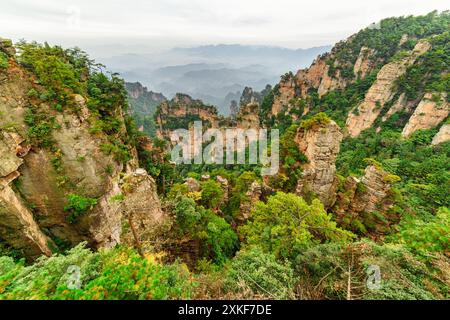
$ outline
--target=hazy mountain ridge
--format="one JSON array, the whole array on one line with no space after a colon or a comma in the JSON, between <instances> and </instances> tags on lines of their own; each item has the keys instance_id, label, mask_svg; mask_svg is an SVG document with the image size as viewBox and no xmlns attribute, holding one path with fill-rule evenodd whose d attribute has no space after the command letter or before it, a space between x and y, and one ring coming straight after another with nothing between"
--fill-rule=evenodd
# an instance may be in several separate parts
<instances>
[{"instance_id":1,"label":"hazy mountain ridge","mask_svg":"<svg viewBox=\"0 0 450 320\"><path fill-rule=\"evenodd\" d=\"M125 54L101 59L109 69L119 72L124 79L129 82L140 82L145 85L151 90L161 92L166 96L170 97L179 92L183 92L217 106L220 113L229 114L229 94L236 96L236 92L241 92L247 85L259 90L263 90L266 84L274 84L278 82L279 76L287 70L295 70L308 66L316 56L330 50L330 46L317 47L305 49L292 49L277 47L261 46L227 45L212 45L189 48L177 48L158 54Z\"/></svg>"}]
</instances>

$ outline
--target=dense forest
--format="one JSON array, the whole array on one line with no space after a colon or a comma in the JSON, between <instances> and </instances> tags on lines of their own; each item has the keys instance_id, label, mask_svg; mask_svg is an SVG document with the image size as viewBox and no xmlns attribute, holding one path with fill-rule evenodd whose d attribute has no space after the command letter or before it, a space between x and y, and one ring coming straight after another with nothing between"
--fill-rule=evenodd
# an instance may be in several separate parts
<instances>
[{"instance_id":1,"label":"dense forest","mask_svg":"<svg viewBox=\"0 0 450 320\"><path fill-rule=\"evenodd\" d=\"M318 57L310 68L287 74L259 101L243 102L235 119L220 117L213 107L180 95L169 101L160 96L159 106L142 96L131 97L119 75L109 73L83 51L23 41L15 44L0 38L0 151L0 229L0 299L433 299L450 299L450 84L450 14L433 12L425 16L388 18L335 45L331 52ZM260 164L232 165L204 164L174 165L170 158L170 141L166 133L177 128L189 128L194 120L203 120L206 127L241 125L241 119L254 119L259 128L280 129L280 170L275 176L262 176ZM33 181L33 172L45 171L47 179ZM33 186L42 186L38 197Z\"/></svg>"}]
</instances>

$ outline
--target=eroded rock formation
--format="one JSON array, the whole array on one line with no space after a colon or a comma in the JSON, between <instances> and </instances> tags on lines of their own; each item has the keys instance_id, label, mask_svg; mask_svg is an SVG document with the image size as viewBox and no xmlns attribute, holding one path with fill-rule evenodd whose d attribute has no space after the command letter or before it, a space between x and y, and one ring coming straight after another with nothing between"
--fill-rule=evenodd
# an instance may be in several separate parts
<instances>
[{"instance_id":1,"label":"eroded rock formation","mask_svg":"<svg viewBox=\"0 0 450 320\"><path fill-rule=\"evenodd\" d=\"M91 133L92 124L96 122L86 106L86 100L83 96L75 94L69 95L73 108L61 112L52 108L45 102L29 94L32 89L36 91L41 90L35 77L16 63L12 55L9 67L5 72L6 80L0 83L0 165L0 238L13 248L23 250L27 257L34 258L41 254L49 254L60 244L74 245L85 240L95 247L110 247L120 243L131 241L131 231L125 225L131 215L138 234L142 236L160 222L164 217L153 180L144 170L138 168L137 151L129 145L130 159L125 162L117 160L114 155L105 153L102 148L108 141L106 134L102 132ZM43 145L32 140L29 134L31 123L24 120L31 114L45 115L53 125L41 137L47 143ZM70 214L66 209L68 197L72 194L95 199L97 204L90 207L73 221L68 220ZM118 131L125 137L127 134L123 119L123 112L120 107L114 112L122 124Z\"/></svg>"},{"instance_id":2,"label":"eroded rock formation","mask_svg":"<svg viewBox=\"0 0 450 320\"><path fill-rule=\"evenodd\" d=\"M415 47L407 56L396 61L391 62L383 66L377 75L377 79L367 92L364 99L353 111L349 113L346 124L349 134L354 137L359 135L364 130L372 126L372 125L380 114L385 104L391 100L395 93L395 81L406 72L407 67L414 63L418 57L428 51L431 46L427 41L422 40L417 43Z\"/></svg>"},{"instance_id":3,"label":"eroded rock formation","mask_svg":"<svg viewBox=\"0 0 450 320\"><path fill-rule=\"evenodd\" d=\"M427 93L418 105L413 114L404 128L401 135L408 138L411 134L420 129L428 129L436 127L440 123L447 118L450 112L450 107L447 101L446 94L435 94Z\"/></svg>"},{"instance_id":4,"label":"eroded rock formation","mask_svg":"<svg viewBox=\"0 0 450 320\"><path fill-rule=\"evenodd\" d=\"M450 124L444 124L440 129L439 131L434 137L432 141L432 145L438 145L438 144L446 142L450 140Z\"/></svg>"},{"instance_id":5,"label":"eroded rock formation","mask_svg":"<svg viewBox=\"0 0 450 320\"><path fill-rule=\"evenodd\" d=\"M377 165L369 165L365 170L364 175L360 178L351 176L347 178L337 195L337 200L332 210L336 215L339 222L350 225L357 220L362 224L366 221L376 221L377 225L374 227L380 232L385 231L387 226L393 221L397 221L398 217L389 217L380 221L376 213L386 216L393 203L391 191L393 183L397 182L399 178L387 172Z\"/></svg>"},{"instance_id":6,"label":"eroded rock formation","mask_svg":"<svg viewBox=\"0 0 450 320\"><path fill-rule=\"evenodd\" d=\"M297 134L296 139L299 149L308 159L308 163L302 167L303 172L302 177L298 182L297 189L297 194L305 196L312 192L321 200L325 207L330 207L335 202L335 193L337 184L335 160L340 148L340 143L343 137L340 128L334 121L330 121L328 124L316 125L309 129L300 128Z\"/></svg>"},{"instance_id":7,"label":"eroded rock formation","mask_svg":"<svg viewBox=\"0 0 450 320\"><path fill-rule=\"evenodd\" d=\"M373 49L364 46L362 47L361 47L359 55L354 65L354 70L353 68L354 75L360 78L365 78L371 70L373 66L374 62L373 62L372 58L375 52Z\"/></svg>"},{"instance_id":8,"label":"eroded rock formation","mask_svg":"<svg viewBox=\"0 0 450 320\"><path fill-rule=\"evenodd\" d=\"M249 190L246 192L245 197L242 201L240 205L240 209L239 214L236 219L239 224L243 224L251 217L251 213L255 205L261 198L262 192L262 188L261 184L256 181L254 181L250 186Z\"/></svg>"}]
</instances>

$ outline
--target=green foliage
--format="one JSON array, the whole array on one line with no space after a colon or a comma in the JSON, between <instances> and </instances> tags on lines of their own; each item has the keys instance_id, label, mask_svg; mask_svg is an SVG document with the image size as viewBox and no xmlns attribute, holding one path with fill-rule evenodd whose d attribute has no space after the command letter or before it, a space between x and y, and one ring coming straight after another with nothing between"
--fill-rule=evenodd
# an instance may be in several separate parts
<instances>
[{"instance_id":1,"label":"green foliage","mask_svg":"<svg viewBox=\"0 0 450 320\"><path fill-rule=\"evenodd\" d=\"M398 52L400 40L405 33L411 41L406 41L400 48L400 50L411 50L415 43L412 39L419 39L446 32L449 26L450 14L447 12L438 13L435 11L423 16L411 16L390 18L384 19L378 24L376 28L365 28L353 36L351 41L342 41L335 46L335 58L339 63L334 72L339 70L344 78L352 79L353 75L353 66L360 52L362 46L374 49L374 54L371 59L378 67L386 63ZM334 61L329 61L328 65L334 64ZM335 73L330 72L332 76Z\"/></svg>"},{"instance_id":2,"label":"green foliage","mask_svg":"<svg viewBox=\"0 0 450 320\"><path fill-rule=\"evenodd\" d=\"M300 128L306 130L308 130L317 126L323 126L329 124L331 120L330 119L325 113L321 112L316 114L312 117L302 121L300 124Z\"/></svg>"},{"instance_id":3,"label":"green foliage","mask_svg":"<svg viewBox=\"0 0 450 320\"><path fill-rule=\"evenodd\" d=\"M225 286L227 290L248 294L249 289L253 295L245 297L251 299L257 297L257 295L270 299L292 299L295 297L294 292L295 279L293 274L293 270L289 262L280 263L273 254L263 252L259 247L252 247L247 250L243 250L238 253L232 261L225 280Z\"/></svg>"},{"instance_id":4,"label":"green foliage","mask_svg":"<svg viewBox=\"0 0 450 320\"><path fill-rule=\"evenodd\" d=\"M170 199L174 199L178 197L179 196L184 196L188 194L189 193L189 189L187 185L184 183L176 183L172 185L170 190L167 195L167 198Z\"/></svg>"},{"instance_id":5,"label":"green foliage","mask_svg":"<svg viewBox=\"0 0 450 320\"><path fill-rule=\"evenodd\" d=\"M450 65L450 45L449 47L450 35L448 31L440 35L431 38L430 41L433 47L417 59L419 60L417 62L409 67L404 75L400 76L397 82L398 82L399 92L404 92L409 100L413 101L420 97L424 92L450 92L450 79L449 75Z\"/></svg>"},{"instance_id":6,"label":"green foliage","mask_svg":"<svg viewBox=\"0 0 450 320\"><path fill-rule=\"evenodd\" d=\"M414 252L415 252L425 255L432 252L437 252L444 253L450 251L450 209L443 207L438 210L436 215L432 217L426 222L420 219L416 219L412 218L403 222L401 226L399 227L400 231L392 236L392 241L400 243Z\"/></svg>"},{"instance_id":7,"label":"green foliage","mask_svg":"<svg viewBox=\"0 0 450 320\"><path fill-rule=\"evenodd\" d=\"M260 111L260 119L267 119L267 122L269 122L273 103L274 103L275 96L277 96L279 92L279 85L277 84L264 98L261 104ZM266 123L267 126L271 123Z\"/></svg>"},{"instance_id":8,"label":"green foliage","mask_svg":"<svg viewBox=\"0 0 450 320\"><path fill-rule=\"evenodd\" d=\"M216 215L212 211L208 210L205 212L201 223L205 223L206 229L197 234L199 238L203 240L206 247L206 251L209 252L209 258L212 258L216 263L220 264L233 255L236 249L238 239L236 234L229 224L222 218Z\"/></svg>"},{"instance_id":9,"label":"green foliage","mask_svg":"<svg viewBox=\"0 0 450 320\"><path fill-rule=\"evenodd\" d=\"M8 58L6 54L2 52L0 52L0 70L5 69L7 69L9 65Z\"/></svg>"},{"instance_id":10,"label":"green foliage","mask_svg":"<svg viewBox=\"0 0 450 320\"><path fill-rule=\"evenodd\" d=\"M250 188L251 184L256 181L259 181L259 179L255 172L249 171L245 171L237 177L234 182L234 186L230 193L229 201L225 210L231 217L236 216L239 212L241 203L248 200L246 194L246 193Z\"/></svg>"},{"instance_id":11,"label":"green foliage","mask_svg":"<svg viewBox=\"0 0 450 320\"><path fill-rule=\"evenodd\" d=\"M70 289L64 286L58 287L57 294L57 299L98 300L156 300L179 299L190 299L193 286L188 269L181 264L163 265L154 261L150 255L143 259L137 252L129 248L119 248L101 254L101 269L96 277L87 283L80 289Z\"/></svg>"},{"instance_id":12,"label":"green foliage","mask_svg":"<svg viewBox=\"0 0 450 320\"><path fill-rule=\"evenodd\" d=\"M297 125L292 125L282 134L280 141L280 148L281 162L283 166L284 172L289 173L285 182L281 185L282 189L288 191L292 192L295 190L296 186L298 180L301 175L300 165L306 163L307 159L305 155L301 153L296 142L296 137L299 126Z\"/></svg>"},{"instance_id":13,"label":"green foliage","mask_svg":"<svg viewBox=\"0 0 450 320\"><path fill-rule=\"evenodd\" d=\"M229 224L222 218L216 215L211 211L201 206L197 206L193 199L185 197L177 198L173 211L176 217L177 224L182 234L186 234L195 239L200 240L203 245L203 257L210 259L219 264L222 263L233 254L237 246L237 236Z\"/></svg>"},{"instance_id":14,"label":"green foliage","mask_svg":"<svg viewBox=\"0 0 450 320\"><path fill-rule=\"evenodd\" d=\"M176 219L178 227L180 227L183 232L191 233L195 232L195 231L198 226L199 222L202 217L203 211L198 209L194 200L190 198L186 197L179 197L176 204L174 208L174 214L176 215Z\"/></svg>"},{"instance_id":15,"label":"green foliage","mask_svg":"<svg viewBox=\"0 0 450 320\"><path fill-rule=\"evenodd\" d=\"M313 200L310 206L300 197L293 194L287 194L279 191L276 195L269 197L267 203L258 202L252 214L252 220L242 227L240 229L248 245L259 245L265 252L274 253L277 257L290 258L294 258L309 246L323 242L334 241L349 241L355 236L349 232L336 227L336 223L332 221L331 216L327 214L319 200Z\"/></svg>"},{"instance_id":16,"label":"green foliage","mask_svg":"<svg viewBox=\"0 0 450 320\"><path fill-rule=\"evenodd\" d=\"M89 74L90 67L93 67L93 62L88 58L86 54L77 48L65 50L58 46L50 46L46 43L42 45L35 42L27 43L23 41L17 44L20 54L18 60L21 64L28 68L35 73L38 78L40 83L47 89L47 94L50 99L54 99L58 101L63 105L67 104L69 100L69 92L82 93L86 90L82 78Z\"/></svg>"},{"instance_id":17,"label":"green foliage","mask_svg":"<svg viewBox=\"0 0 450 320\"><path fill-rule=\"evenodd\" d=\"M35 108L30 106L27 110L24 118L24 122L28 125L28 136L31 140L32 143L38 146L49 149L53 148L55 142L52 133L56 125L55 124L54 118L50 117L44 113L40 112Z\"/></svg>"},{"instance_id":18,"label":"green foliage","mask_svg":"<svg viewBox=\"0 0 450 320\"><path fill-rule=\"evenodd\" d=\"M101 151L108 155L113 155L116 161L123 163L125 163L131 159L131 155L128 146L124 144L117 140L112 140L112 143L104 144L103 143L100 147Z\"/></svg>"},{"instance_id":19,"label":"green foliage","mask_svg":"<svg viewBox=\"0 0 450 320\"><path fill-rule=\"evenodd\" d=\"M67 200L68 204L64 207L64 211L71 212L67 219L69 223L75 223L78 217L86 212L91 209L97 204L97 199L89 198L74 194L69 194Z\"/></svg>"},{"instance_id":20,"label":"green foliage","mask_svg":"<svg viewBox=\"0 0 450 320\"><path fill-rule=\"evenodd\" d=\"M68 280L69 275L67 272L69 266L74 265L80 268L82 281L88 281L95 277L98 266L97 258L98 254L94 254L83 246L85 244L81 244L76 247L68 251L66 255L62 255L56 254L49 258L44 256L40 257L33 265L25 266L23 260L15 264L11 258L5 257L0 257L0 299L49 299L56 298L55 294L58 287L64 285Z\"/></svg>"},{"instance_id":21,"label":"green foliage","mask_svg":"<svg viewBox=\"0 0 450 320\"><path fill-rule=\"evenodd\" d=\"M51 257L41 257L32 266L24 266L23 262L15 263L10 257L0 257L0 299L65 299L96 300L100 299L115 300L161 299L187 299L191 297L193 283L190 278L189 271L183 266L179 264L162 265L149 254L144 259L136 252L129 248L118 248L94 253L87 249L81 244L62 255L57 254ZM69 266L79 266L80 272L81 288L69 288L71 274L68 273Z\"/></svg>"},{"instance_id":22,"label":"green foliage","mask_svg":"<svg viewBox=\"0 0 450 320\"><path fill-rule=\"evenodd\" d=\"M217 207L220 203L223 197L224 193L223 189L219 183L211 179L209 179L201 184L201 204L207 208L217 208Z\"/></svg>"},{"instance_id":23,"label":"green foliage","mask_svg":"<svg viewBox=\"0 0 450 320\"><path fill-rule=\"evenodd\" d=\"M448 286L439 280L439 273L427 267L402 246L378 245L367 241L363 241L349 245L343 245L335 243L318 245L309 249L298 256L295 266L298 276L305 281L304 287L315 288L308 293L310 297L322 299L346 299L348 294L348 277L351 277L350 295L354 299L381 299L404 300L427 299L442 299L448 296ZM380 267L381 277L380 290L368 290L367 285L368 275L367 271L370 264ZM449 272L442 268L441 272Z\"/></svg>"},{"instance_id":24,"label":"green foliage","mask_svg":"<svg viewBox=\"0 0 450 320\"><path fill-rule=\"evenodd\" d=\"M450 143L444 143L437 146L431 146L430 143L437 130L419 130L407 139L403 139L399 131L386 130L376 133L374 129L365 130L358 138L346 138L341 145L341 151L338 156L336 162L339 171L344 177L351 174L359 175L367 165L366 158L372 158L387 171L401 179L395 178L398 187L402 193L404 201L401 205L421 216L427 216L434 213L438 207L447 205L450 201L448 188L444 187L450 185L449 165Z\"/></svg>"},{"instance_id":25,"label":"green foliage","mask_svg":"<svg viewBox=\"0 0 450 320\"><path fill-rule=\"evenodd\" d=\"M345 90L334 90L327 93L320 98L316 92L310 94L309 104L311 111L307 114L311 116L317 113L323 112L330 118L337 122L341 127L345 127L345 123L348 114L359 102L363 100L367 91L373 83L375 81L378 70L376 69L363 79L358 79L346 86Z\"/></svg>"}]
</instances>

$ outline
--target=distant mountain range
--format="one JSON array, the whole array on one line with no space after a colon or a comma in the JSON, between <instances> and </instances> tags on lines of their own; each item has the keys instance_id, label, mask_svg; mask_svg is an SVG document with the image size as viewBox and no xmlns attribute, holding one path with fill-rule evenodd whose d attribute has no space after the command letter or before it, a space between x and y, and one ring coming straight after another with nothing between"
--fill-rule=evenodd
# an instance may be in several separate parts
<instances>
[{"instance_id":1,"label":"distant mountain range","mask_svg":"<svg viewBox=\"0 0 450 320\"><path fill-rule=\"evenodd\" d=\"M229 108L231 100L238 100L245 86L250 86L257 90L261 90L268 84L278 83L280 75L289 70L296 70L308 66L318 55L328 51L331 47L327 46L304 49L293 49L265 46L227 45L221 44L195 47L191 48L175 48L159 54L125 54L102 58L108 68L121 74L126 81L132 82L139 81L153 91L162 92L165 96L170 97L179 92L187 93L194 98L202 99L205 103L216 105L220 113L229 115Z\"/></svg>"}]
</instances>

